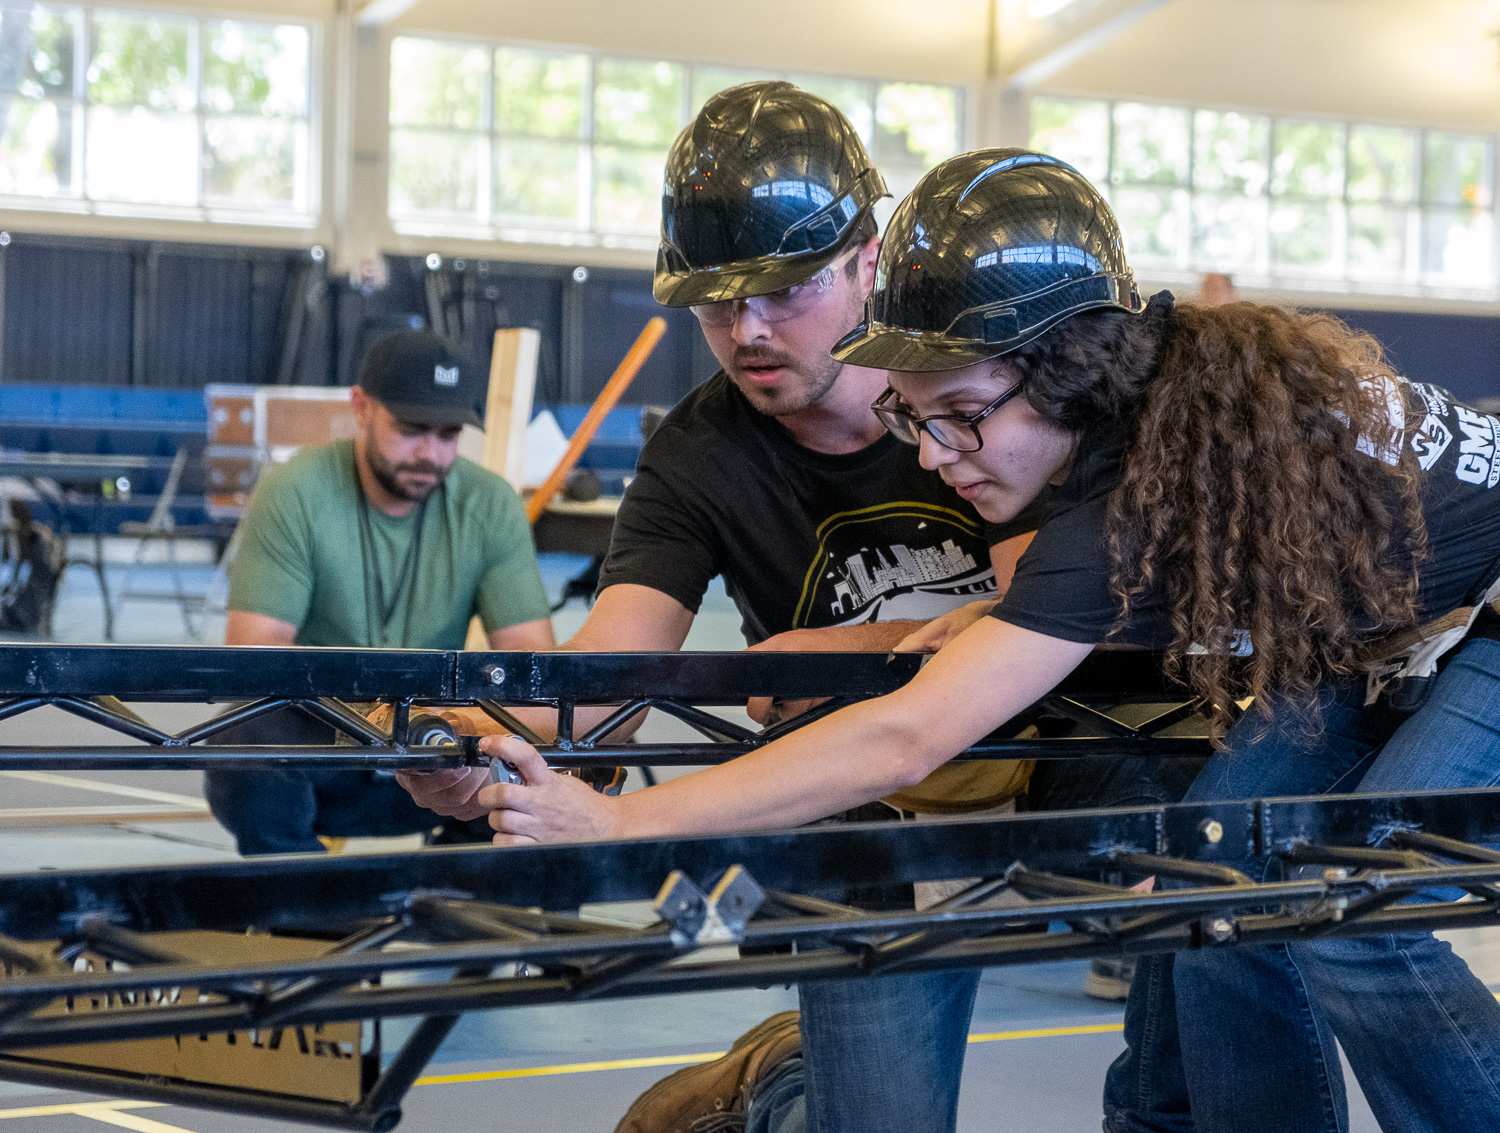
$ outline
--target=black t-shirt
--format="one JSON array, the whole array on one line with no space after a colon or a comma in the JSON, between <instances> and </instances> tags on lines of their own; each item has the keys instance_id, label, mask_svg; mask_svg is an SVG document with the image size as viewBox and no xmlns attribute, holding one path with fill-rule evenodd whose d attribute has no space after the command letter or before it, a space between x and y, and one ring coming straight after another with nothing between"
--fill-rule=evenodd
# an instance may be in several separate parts
<instances>
[{"instance_id":1,"label":"black t-shirt","mask_svg":"<svg viewBox=\"0 0 1500 1133\"><path fill-rule=\"evenodd\" d=\"M996 592L989 546L1036 528L1034 511L1005 524L989 525L936 475L920 468L916 449L885 435L868 447L850 454L824 454L800 446L776 420L755 410L722 372L691 393L667 417L643 449L636 474L621 505L598 588L630 582L665 592L695 613L712 578L720 574L742 616L744 634L751 644L788 629L929 618Z\"/></svg>"},{"instance_id":2,"label":"black t-shirt","mask_svg":"<svg viewBox=\"0 0 1500 1133\"><path fill-rule=\"evenodd\" d=\"M1400 380L1401 396L1388 398L1393 426L1402 427L1423 474L1421 489L1430 551L1419 572L1420 616L1424 621L1478 601L1500 570L1500 421L1459 403L1447 389ZM1076 643L1104 642L1120 610L1109 586L1110 566L1104 535L1109 493L1121 483L1127 444L1126 429L1120 424L1085 437L1070 476L1046 504L1035 539L1019 561L1014 580L993 616L1026 629ZM1160 649L1172 638L1160 593L1133 601L1130 624L1111 640ZM1394 462L1395 455L1364 439L1360 446L1369 456Z\"/></svg>"}]
</instances>

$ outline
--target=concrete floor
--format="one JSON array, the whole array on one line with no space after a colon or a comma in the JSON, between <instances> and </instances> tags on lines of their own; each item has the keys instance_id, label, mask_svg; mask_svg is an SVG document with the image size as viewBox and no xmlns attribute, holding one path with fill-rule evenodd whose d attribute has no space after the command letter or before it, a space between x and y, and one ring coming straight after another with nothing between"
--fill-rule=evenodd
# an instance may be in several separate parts
<instances>
[{"instance_id":1,"label":"concrete floor","mask_svg":"<svg viewBox=\"0 0 1500 1133\"><path fill-rule=\"evenodd\" d=\"M404 1133L445 1133L478 1125L491 1133L608 1133L633 1098L658 1078L700 1055L724 1050L734 1038L769 1014L796 1005L793 990L776 988L468 1014L455 1029L405 1103ZM1121 1050L1120 1008L1084 997L1082 962L988 970L982 980L965 1070L959 1132L1077 1133L1099 1127L1099 1091L1106 1067ZM232 841L208 816L198 820L85 826L0 827L0 869L5 872L132 864L226 860L235 856ZM0 1133L95 1133L106 1125L153 1133L266 1133L311 1127L0 1083ZM189 813L201 798L201 776L188 772L115 772L30 777L0 772L4 810L47 807L177 808ZM61 641L99 640L103 613L92 576L75 569L67 579L54 625ZM85 741L100 735L93 725L50 709L0 723L0 744ZM162 643L189 642L175 608L143 602L129 606L119 620L117 640ZM738 615L717 587L696 622L688 648L739 648ZM1473 930L1452 935L1456 947L1491 987L1500 987L1500 934ZM136 706L153 722L179 729L206 714L195 706ZM1351 1078L1352 1133L1373 1133L1378 1128ZM554 593L578 563L548 556L544 575ZM585 616L577 602L556 617L559 638L565 638ZM204 626L205 641L222 640L222 619ZM410 1024L388 1023L387 1050ZM674 722L649 724L663 739Z\"/></svg>"}]
</instances>

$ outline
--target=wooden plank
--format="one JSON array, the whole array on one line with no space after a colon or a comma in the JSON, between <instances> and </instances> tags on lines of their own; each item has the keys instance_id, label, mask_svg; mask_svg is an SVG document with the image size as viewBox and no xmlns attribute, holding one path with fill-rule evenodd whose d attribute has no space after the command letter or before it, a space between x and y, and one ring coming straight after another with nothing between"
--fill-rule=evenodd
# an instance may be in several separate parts
<instances>
[{"instance_id":1,"label":"wooden plank","mask_svg":"<svg viewBox=\"0 0 1500 1133\"><path fill-rule=\"evenodd\" d=\"M532 328L502 328L495 331L485 414L485 427L479 464L504 477L518 493L522 490L524 477L525 435L531 416L540 340L540 333ZM467 650L488 650L488 642L480 621L476 616L471 621L465 644Z\"/></svg>"},{"instance_id":2,"label":"wooden plank","mask_svg":"<svg viewBox=\"0 0 1500 1133\"><path fill-rule=\"evenodd\" d=\"M525 435L531 416L540 340L540 333L532 328L502 328L495 332L485 417L484 467L505 477L518 493L523 488Z\"/></svg>"}]
</instances>

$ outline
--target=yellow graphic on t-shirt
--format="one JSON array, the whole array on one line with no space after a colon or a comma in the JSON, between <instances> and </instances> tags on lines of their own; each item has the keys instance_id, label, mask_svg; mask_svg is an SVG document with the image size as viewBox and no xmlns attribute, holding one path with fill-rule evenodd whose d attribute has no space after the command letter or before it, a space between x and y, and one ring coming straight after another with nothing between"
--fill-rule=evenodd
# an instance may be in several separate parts
<instances>
[{"instance_id":1,"label":"yellow graphic on t-shirt","mask_svg":"<svg viewBox=\"0 0 1500 1133\"><path fill-rule=\"evenodd\" d=\"M977 522L957 510L914 501L895 501L834 514L817 527L818 544L808 569L793 619L794 627L842 625L905 619L926 620L995 592L993 568Z\"/></svg>"}]
</instances>

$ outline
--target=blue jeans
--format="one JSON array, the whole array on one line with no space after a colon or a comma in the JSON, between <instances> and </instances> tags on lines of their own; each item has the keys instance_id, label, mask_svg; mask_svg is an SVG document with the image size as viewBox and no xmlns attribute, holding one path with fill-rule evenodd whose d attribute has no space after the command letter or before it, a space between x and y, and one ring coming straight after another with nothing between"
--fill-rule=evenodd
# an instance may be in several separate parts
<instances>
[{"instance_id":1,"label":"blue jeans","mask_svg":"<svg viewBox=\"0 0 1500 1133\"><path fill-rule=\"evenodd\" d=\"M808 983L799 987L804 1051L796 1069L761 1086L750 1104L748 1133L950 1133L956 1128L958 1098L969 1025L980 975L976 968ZM1137 1044L1111 1069L1105 1106L1115 1115L1112 1131L1178 1133L1192 1129L1170 994L1137 997L1127 1015L1127 1034ZM1106 758L1046 764L1033 782L1030 801L1032 810L1153 804L1178 800L1200 765L1196 760Z\"/></svg>"},{"instance_id":2,"label":"blue jeans","mask_svg":"<svg viewBox=\"0 0 1500 1133\"><path fill-rule=\"evenodd\" d=\"M324 851L318 836L396 836L429 831L445 822L433 812L419 806L392 776L359 770L309 770L270 768L210 770L205 773L205 796L216 819L235 837L242 855ZM223 745L333 745L333 729L288 708L225 730L210 742Z\"/></svg>"},{"instance_id":3,"label":"blue jeans","mask_svg":"<svg viewBox=\"0 0 1500 1133\"><path fill-rule=\"evenodd\" d=\"M1154 961L1172 969L1193 1114L1202 1133L1346 1133L1348 1122L1342 1072L1333 1039L1337 1037L1385 1133L1500 1130L1500 1005L1446 945L1427 933L1402 934L1187 952ZM1383 793L1500 784L1500 642L1480 639L1466 643L1435 682L1427 703L1410 716L1363 704L1363 682L1329 689L1323 700L1324 732L1313 737L1289 720L1258 736L1258 718L1248 716L1231 730L1226 750L1214 756L1187 795L1191 801L1356 791ZM1277 863L1265 860L1237 864L1259 878L1273 875Z\"/></svg>"}]
</instances>

